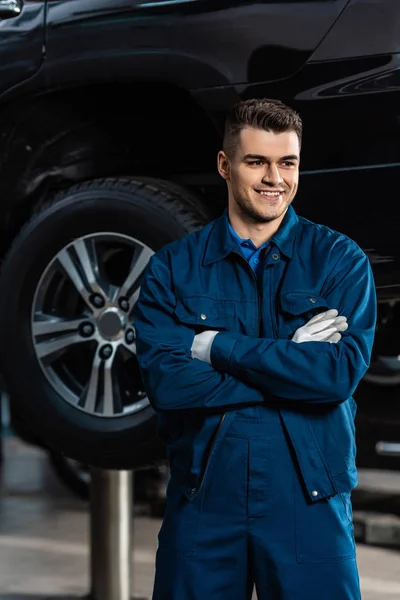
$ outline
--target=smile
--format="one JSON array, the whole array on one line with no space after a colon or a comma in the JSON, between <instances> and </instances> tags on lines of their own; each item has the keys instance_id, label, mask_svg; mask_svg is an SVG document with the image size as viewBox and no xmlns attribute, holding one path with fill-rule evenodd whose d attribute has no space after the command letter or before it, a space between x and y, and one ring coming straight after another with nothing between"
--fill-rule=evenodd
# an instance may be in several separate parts
<instances>
[{"instance_id":1,"label":"smile","mask_svg":"<svg viewBox=\"0 0 400 600\"><path fill-rule=\"evenodd\" d=\"M283 191L270 191L256 190L258 193L264 196L272 198L276 198L284 193Z\"/></svg>"}]
</instances>

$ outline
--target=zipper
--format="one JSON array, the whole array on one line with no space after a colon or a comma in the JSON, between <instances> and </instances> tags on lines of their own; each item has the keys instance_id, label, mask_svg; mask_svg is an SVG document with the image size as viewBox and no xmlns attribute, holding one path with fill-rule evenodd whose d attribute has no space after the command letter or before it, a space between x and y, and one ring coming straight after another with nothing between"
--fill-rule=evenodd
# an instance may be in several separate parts
<instances>
[{"instance_id":1,"label":"zipper","mask_svg":"<svg viewBox=\"0 0 400 600\"><path fill-rule=\"evenodd\" d=\"M260 292L259 282L257 280L256 275L252 272L255 282L257 290L258 302L258 315L257 332L256 337L258 338L260 337L261 329L261 313L262 295Z\"/></svg>"},{"instance_id":2,"label":"zipper","mask_svg":"<svg viewBox=\"0 0 400 600\"><path fill-rule=\"evenodd\" d=\"M200 491L202 487L204 481L209 467L211 455L214 449L219 433L227 415L226 411L222 416L220 420L219 424L211 442L207 458L206 466L204 470L199 484L197 488L192 488L191 493L192 499L194 499Z\"/></svg>"},{"instance_id":3,"label":"zipper","mask_svg":"<svg viewBox=\"0 0 400 600\"><path fill-rule=\"evenodd\" d=\"M204 470L199 484L197 488L191 488L191 496L193 500L201 490L201 489L208 471L211 455L213 451L221 429L227 415L226 411L222 416L216 431L213 437L209 450L207 457L206 465ZM260 337L261 327L261 309L262 295L261 295L257 278L253 270L249 265L248 262L241 253L234 251L245 263L250 270L257 289L258 306L257 323L257 337Z\"/></svg>"},{"instance_id":4,"label":"zipper","mask_svg":"<svg viewBox=\"0 0 400 600\"><path fill-rule=\"evenodd\" d=\"M260 337L261 329L261 305L262 299L257 278L253 270L250 266L248 262L242 254L234 250L233 253L237 254L240 258L246 265L246 269L250 269L251 275L255 284L257 292L257 307L258 305L257 322L256 337Z\"/></svg>"},{"instance_id":5,"label":"zipper","mask_svg":"<svg viewBox=\"0 0 400 600\"><path fill-rule=\"evenodd\" d=\"M269 312L270 328L273 338L276 339L278 338L276 316L276 312L274 291L274 287L271 280L275 274L274 268L275 264L269 264L263 271L263 280L265 276L265 271L268 269L270 300L270 308ZM264 257L264 264L266 261L268 256L272 249L271 244L269 244L266 250Z\"/></svg>"},{"instance_id":6,"label":"zipper","mask_svg":"<svg viewBox=\"0 0 400 600\"><path fill-rule=\"evenodd\" d=\"M276 316L276 311L274 291L274 285L273 287L271 280L270 282L270 314L271 328L273 335L273 336L276 340L278 337L277 331ZM276 272L276 271L272 270L270 274L270 281L274 276ZM271 265L271 269L273 269L275 265Z\"/></svg>"}]
</instances>

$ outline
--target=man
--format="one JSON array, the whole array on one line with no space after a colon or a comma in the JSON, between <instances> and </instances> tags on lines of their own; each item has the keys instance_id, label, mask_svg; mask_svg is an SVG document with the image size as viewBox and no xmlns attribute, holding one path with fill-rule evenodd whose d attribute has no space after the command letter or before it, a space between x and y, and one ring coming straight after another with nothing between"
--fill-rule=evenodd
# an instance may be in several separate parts
<instances>
[{"instance_id":1,"label":"man","mask_svg":"<svg viewBox=\"0 0 400 600\"><path fill-rule=\"evenodd\" d=\"M164 247L153 256L145 274L135 314L138 358L148 396L159 416L160 434L166 443L171 470L164 521L160 531L153 600L249 600L255 583L258 600L359 600L360 594L354 543L350 491L356 484L354 421L356 409L352 394L369 365L376 315L375 289L368 259L358 246L346 236L297 216L291 205L298 187L302 123L297 113L277 100L250 100L238 103L227 120L222 151L218 154L218 169L228 186L228 208L222 216L200 230Z\"/></svg>"}]
</instances>

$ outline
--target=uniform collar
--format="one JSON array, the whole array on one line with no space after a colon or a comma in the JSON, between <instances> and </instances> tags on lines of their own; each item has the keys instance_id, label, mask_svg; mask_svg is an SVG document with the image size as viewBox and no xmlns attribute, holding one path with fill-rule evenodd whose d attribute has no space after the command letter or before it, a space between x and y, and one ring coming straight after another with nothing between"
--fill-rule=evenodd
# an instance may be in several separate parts
<instances>
[{"instance_id":1,"label":"uniform collar","mask_svg":"<svg viewBox=\"0 0 400 600\"><path fill-rule=\"evenodd\" d=\"M229 253L238 251L238 244L232 235L229 228L228 209L226 208L221 216L215 220L210 232L203 258L203 264L207 265L226 257ZM298 222L298 218L294 208L290 205L287 211L280 227L277 232L268 242L274 244L285 257L291 258L293 250L293 245Z\"/></svg>"}]
</instances>

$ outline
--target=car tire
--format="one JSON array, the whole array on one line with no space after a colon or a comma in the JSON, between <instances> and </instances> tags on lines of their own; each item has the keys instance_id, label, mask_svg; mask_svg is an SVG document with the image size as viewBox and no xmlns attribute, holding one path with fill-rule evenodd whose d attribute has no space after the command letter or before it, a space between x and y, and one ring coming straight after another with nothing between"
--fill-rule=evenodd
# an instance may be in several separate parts
<instances>
[{"instance_id":1,"label":"car tire","mask_svg":"<svg viewBox=\"0 0 400 600\"><path fill-rule=\"evenodd\" d=\"M4 260L0 280L0 311L1 361L6 387L14 411L49 448L81 462L104 468L129 469L157 463L164 458L164 449L157 437L155 413L141 385L140 372L135 355L134 326L131 316L140 286L140 277L151 254L166 244L202 227L207 221L205 209L193 195L175 184L149 179L120 178L97 180L73 186L39 209L22 229ZM92 305L99 295L104 307ZM128 279L135 272L135 279Z\"/></svg>"}]
</instances>

